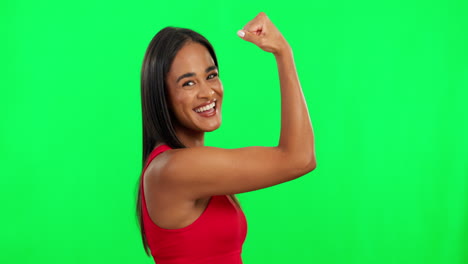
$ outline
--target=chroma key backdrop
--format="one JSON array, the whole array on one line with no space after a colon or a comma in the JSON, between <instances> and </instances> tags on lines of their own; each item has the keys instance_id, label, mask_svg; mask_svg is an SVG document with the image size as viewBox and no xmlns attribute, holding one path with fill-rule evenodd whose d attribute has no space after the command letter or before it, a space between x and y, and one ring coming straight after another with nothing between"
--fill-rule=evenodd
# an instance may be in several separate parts
<instances>
[{"instance_id":1,"label":"chroma key backdrop","mask_svg":"<svg viewBox=\"0 0 468 264\"><path fill-rule=\"evenodd\" d=\"M237 195L247 219L248 231L242 254L244 264L306 263L324 264L468 264L468 1L459 0L265 1L56 1L4 0L0 5L1 59L0 68L0 201L2 216L0 220L0 263L37 264L155 263L144 252L135 214L136 189L141 170L142 138L140 91L140 72L145 50L153 36L165 26L187 27L204 35L213 45L218 56L220 77L224 86L224 102L221 128L206 135L206 145L227 148L254 146L274 146L278 143L280 127L280 94L278 74L274 56L239 38L235 33L261 11L265 12L291 45L315 134L317 169L295 180L268 188Z\"/></svg>"}]
</instances>

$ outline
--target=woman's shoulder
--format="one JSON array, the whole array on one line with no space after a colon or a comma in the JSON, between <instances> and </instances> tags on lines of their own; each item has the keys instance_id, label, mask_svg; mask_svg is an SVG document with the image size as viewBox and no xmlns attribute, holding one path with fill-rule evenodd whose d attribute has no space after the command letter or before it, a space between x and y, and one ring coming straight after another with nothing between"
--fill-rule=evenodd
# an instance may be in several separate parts
<instances>
[{"instance_id":1,"label":"woman's shoulder","mask_svg":"<svg viewBox=\"0 0 468 264\"><path fill-rule=\"evenodd\" d=\"M172 152L177 149L173 149L166 144L160 143L154 147L150 155L151 159L148 164L144 174L145 182L152 182L158 178L164 170L169 162Z\"/></svg>"},{"instance_id":2,"label":"woman's shoulder","mask_svg":"<svg viewBox=\"0 0 468 264\"><path fill-rule=\"evenodd\" d=\"M191 170L191 165L193 162L197 162L197 157L204 154L203 150L210 147L205 146L185 148L172 148L165 144L159 144L154 148L152 156L153 158L149 163L145 173L145 177L151 178L151 181L160 183L164 180L168 180L177 176L181 173L183 174Z\"/></svg>"},{"instance_id":3,"label":"woman's shoulder","mask_svg":"<svg viewBox=\"0 0 468 264\"><path fill-rule=\"evenodd\" d=\"M191 174L194 170L199 167L200 163L206 164L207 160L215 162L226 157L225 152L230 150L209 146L200 146L184 148L171 148L164 144L159 144L154 148L153 160L151 160L148 166L149 175L151 175L159 180L168 179L173 179L177 178L181 175Z\"/></svg>"}]
</instances>

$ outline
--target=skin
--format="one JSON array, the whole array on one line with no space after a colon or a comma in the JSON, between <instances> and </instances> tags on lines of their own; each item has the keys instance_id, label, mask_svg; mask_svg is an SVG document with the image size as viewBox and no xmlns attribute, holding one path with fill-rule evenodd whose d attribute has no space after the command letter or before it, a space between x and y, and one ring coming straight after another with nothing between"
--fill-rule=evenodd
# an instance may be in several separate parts
<instances>
[{"instance_id":1,"label":"skin","mask_svg":"<svg viewBox=\"0 0 468 264\"><path fill-rule=\"evenodd\" d=\"M213 61L207 50L201 44L189 43L182 48L176 56L166 80L171 108L176 118L176 134L188 148L167 150L154 158L145 171L144 179L145 197L149 214L154 223L163 228L174 229L186 227L195 221L205 209L210 198L215 195L224 195L241 193L266 188L296 179L314 170L316 166L314 137L308 111L296 71L292 50L286 40L265 14L261 12L243 28L241 38L256 45L262 50L273 54L277 63L281 89L281 131L278 145L274 147L264 147L256 146L233 149L226 149L204 146L204 133L217 129L220 125L223 88L220 80L210 74L217 71L205 72L207 67L214 65ZM215 98L218 100L216 116L208 118L201 117L192 109ZM176 83L177 77L188 72L195 72L195 76L183 79L180 83Z\"/></svg>"},{"instance_id":2,"label":"skin","mask_svg":"<svg viewBox=\"0 0 468 264\"><path fill-rule=\"evenodd\" d=\"M217 129L221 124L221 110L223 94L223 86L218 76L218 69L210 70L208 73L204 71L211 66L216 66L208 50L201 44L194 42L187 42L180 50L175 57L166 78L166 84L169 94L170 107L176 118L174 126L178 137L186 147L204 146L204 134ZM212 117L204 117L195 112L193 109L216 98L216 115ZM196 76L182 78L177 82L178 77L186 73L194 72Z\"/></svg>"}]
</instances>

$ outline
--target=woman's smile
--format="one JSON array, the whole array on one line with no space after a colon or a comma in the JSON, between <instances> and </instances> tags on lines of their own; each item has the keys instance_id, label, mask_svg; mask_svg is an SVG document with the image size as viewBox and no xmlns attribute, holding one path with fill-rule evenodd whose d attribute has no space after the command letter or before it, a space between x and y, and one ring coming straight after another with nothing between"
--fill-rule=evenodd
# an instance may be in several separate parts
<instances>
[{"instance_id":1,"label":"woman's smile","mask_svg":"<svg viewBox=\"0 0 468 264\"><path fill-rule=\"evenodd\" d=\"M203 117L211 117L217 114L216 101L216 99L214 99L210 102L208 102L197 107L193 109L196 113Z\"/></svg>"}]
</instances>

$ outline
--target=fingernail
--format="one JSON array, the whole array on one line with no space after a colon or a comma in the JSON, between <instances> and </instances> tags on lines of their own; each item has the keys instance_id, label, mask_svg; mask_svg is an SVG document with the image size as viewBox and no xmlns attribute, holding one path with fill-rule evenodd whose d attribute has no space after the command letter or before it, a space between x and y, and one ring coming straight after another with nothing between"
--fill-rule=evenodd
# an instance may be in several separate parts
<instances>
[{"instance_id":1,"label":"fingernail","mask_svg":"<svg viewBox=\"0 0 468 264\"><path fill-rule=\"evenodd\" d=\"M240 37L244 37L245 36L245 32L241 30L240 29L237 33Z\"/></svg>"}]
</instances>

